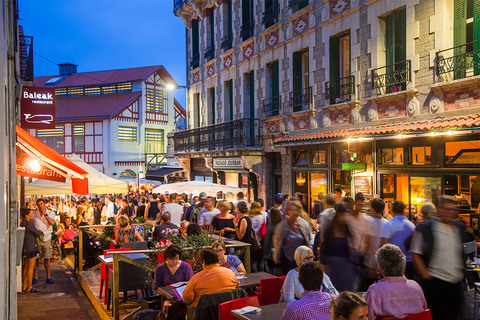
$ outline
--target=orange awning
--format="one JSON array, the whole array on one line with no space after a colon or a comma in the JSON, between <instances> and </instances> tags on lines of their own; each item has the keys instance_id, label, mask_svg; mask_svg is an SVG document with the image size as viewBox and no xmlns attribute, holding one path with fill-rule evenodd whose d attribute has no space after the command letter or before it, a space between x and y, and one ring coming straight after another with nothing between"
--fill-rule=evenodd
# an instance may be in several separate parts
<instances>
[{"instance_id":1,"label":"orange awning","mask_svg":"<svg viewBox=\"0 0 480 320\"><path fill-rule=\"evenodd\" d=\"M77 194L88 195L88 179L86 178L87 172L39 140L17 125L16 127L17 137L17 142L16 173L20 175L40 179L64 182L68 179L72 179L72 192Z\"/></svg>"}]
</instances>

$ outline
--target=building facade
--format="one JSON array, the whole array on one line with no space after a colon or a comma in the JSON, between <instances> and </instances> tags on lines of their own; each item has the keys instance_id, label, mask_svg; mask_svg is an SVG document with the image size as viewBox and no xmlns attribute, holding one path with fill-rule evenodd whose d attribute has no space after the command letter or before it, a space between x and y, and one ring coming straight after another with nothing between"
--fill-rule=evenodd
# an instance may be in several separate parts
<instances>
[{"instance_id":1,"label":"building facade","mask_svg":"<svg viewBox=\"0 0 480 320\"><path fill-rule=\"evenodd\" d=\"M167 86L177 85L163 66L154 66L93 72L76 73L77 66L69 63L60 64L59 75L35 78L35 86L54 87L56 100L55 129L46 129L30 130L36 137L63 155L76 153L87 163L104 173L115 178L136 179L138 174L144 177L146 170L166 164L167 134L175 130L177 118L186 116L185 111L174 98L172 91L166 90Z\"/></svg>"},{"instance_id":2,"label":"building facade","mask_svg":"<svg viewBox=\"0 0 480 320\"><path fill-rule=\"evenodd\" d=\"M223 177L211 164L216 158L229 157L235 150L243 161L242 166L257 176L258 196L270 200L276 192L300 195L309 211L314 214L318 197L337 188L348 196L362 190L369 198L379 195L390 203L397 198L407 203L409 212L415 213L418 205L440 194L458 195L476 210L480 201L480 115L480 93L477 89L480 51L479 5L473 0L322 0L245 0L204 1L196 0L175 0L174 13L184 21L187 28L187 48L189 83L187 106L189 130L175 140L176 156L192 168L192 164L204 159L205 166L218 177ZM221 127L232 121L247 118L260 123L259 140L262 151L257 150L250 168L245 148L228 145L226 150L215 140ZM203 144L192 144L199 139ZM228 137L228 130L221 135Z\"/></svg>"}]
</instances>

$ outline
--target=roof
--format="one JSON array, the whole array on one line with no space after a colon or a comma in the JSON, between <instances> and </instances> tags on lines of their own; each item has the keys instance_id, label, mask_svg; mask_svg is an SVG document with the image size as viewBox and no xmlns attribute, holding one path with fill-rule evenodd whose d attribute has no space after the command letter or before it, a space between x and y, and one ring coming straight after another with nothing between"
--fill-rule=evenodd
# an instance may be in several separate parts
<instances>
[{"instance_id":1,"label":"roof","mask_svg":"<svg viewBox=\"0 0 480 320\"><path fill-rule=\"evenodd\" d=\"M178 101L174 98L174 105L175 107L179 112L181 114L184 116L186 116L186 112L185 110Z\"/></svg>"},{"instance_id":2,"label":"roof","mask_svg":"<svg viewBox=\"0 0 480 320\"><path fill-rule=\"evenodd\" d=\"M464 116L450 117L440 117L433 119L410 122L404 122L365 127L360 127L344 129L316 132L312 132L300 134L294 134L275 140L275 144L287 143L300 141L304 141L328 139L335 139L352 137L373 136L381 136L404 133L413 133L433 131L438 131L454 129L480 128L480 114L473 114Z\"/></svg>"},{"instance_id":3,"label":"roof","mask_svg":"<svg viewBox=\"0 0 480 320\"><path fill-rule=\"evenodd\" d=\"M154 72L158 71L161 78L166 82L178 86L178 85L175 81L162 65L158 65L154 66L150 66L134 68L121 69L89 72L75 73L65 78L61 81L53 85L46 85L50 87L58 88L65 87L86 86L101 85L126 82L141 80L144 80ZM62 77L59 75L53 75L51 76L35 77L35 86L44 86L47 81L55 77Z\"/></svg>"},{"instance_id":4,"label":"roof","mask_svg":"<svg viewBox=\"0 0 480 320\"><path fill-rule=\"evenodd\" d=\"M115 115L127 105L132 102L140 96L142 92L131 92L129 93L125 93L106 95L85 96L62 98L56 98L55 105L55 116L56 120L72 119L77 118L109 118Z\"/></svg>"}]
</instances>

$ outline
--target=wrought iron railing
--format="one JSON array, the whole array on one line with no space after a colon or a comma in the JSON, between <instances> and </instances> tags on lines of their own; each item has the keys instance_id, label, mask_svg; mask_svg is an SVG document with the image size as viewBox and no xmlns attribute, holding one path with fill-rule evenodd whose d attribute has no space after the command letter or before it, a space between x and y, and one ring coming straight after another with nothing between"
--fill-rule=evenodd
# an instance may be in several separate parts
<instances>
[{"instance_id":1,"label":"wrought iron railing","mask_svg":"<svg viewBox=\"0 0 480 320\"><path fill-rule=\"evenodd\" d=\"M240 36L241 36L243 40L245 40L251 37L252 37L253 33L254 25L254 20L252 19L242 25L240 31Z\"/></svg>"},{"instance_id":2,"label":"wrought iron railing","mask_svg":"<svg viewBox=\"0 0 480 320\"><path fill-rule=\"evenodd\" d=\"M436 72L437 76L448 73L453 72L455 79L460 79L470 75L469 71L472 71L471 75L476 75L480 74L480 40L479 40L464 44L436 52Z\"/></svg>"},{"instance_id":3,"label":"wrought iron railing","mask_svg":"<svg viewBox=\"0 0 480 320\"><path fill-rule=\"evenodd\" d=\"M34 72L33 49L33 36L25 36L21 35L19 38L19 47L20 69L20 76L23 81L34 81Z\"/></svg>"},{"instance_id":4,"label":"wrought iron railing","mask_svg":"<svg viewBox=\"0 0 480 320\"><path fill-rule=\"evenodd\" d=\"M190 60L190 65L192 69L194 69L198 67L199 66L200 54L198 54L193 56L192 56Z\"/></svg>"},{"instance_id":5,"label":"wrought iron railing","mask_svg":"<svg viewBox=\"0 0 480 320\"><path fill-rule=\"evenodd\" d=\"M221 41L221 48L225 51L226 51L232 48L233 36L230 32L229 34L222 38Z\"/></svg>"},{"instance_id":6,"label":"wrought iron railing","mask_svg":"<svg viewBox=\"0 0 480 320\"><path fill-rule=\"evenodd\" d=\"M311 104L313 100L312 97L312 91L311 87L307 87L307 88L296 90L289 93L289 103L291 108L293 112L296 112L310 109Z\"/></svg>"},{"instance_id":7,"label":"wrought iron railing","mask_svg":"<svg viewBox=\"0 0 480 320\"><path fill-rule=\"evenodd\" d=\"M343 103L351 100L351 96L355 93L355 79L353 75L351 75L346 77L328 82L325 82L325 99L330 100L330 104Z\"/></svg>"},{"instance_id":8,"label":"wrought iron railing","mask_svg":"<svg viewBox=\"0 0 480 320\"><path fill-rule=\"evenodd\" d=\"M174 133L174 147L175 153L180 153L201 151L230 149L252 147L262 147L259 138L259 132L260 128L258 119L244 118L207 126Z\"/></svg>"},{"instance_id":9,"label":"wrought iron railing","mask_svg":"<svg viewBox=\"0 0 480 320\"><path fill-rule=\"evenodd\" d=\"M281 106L281 96L275 96L273 97L264 99L262 102L264 117L270 117L277 116L280 114Z\"/></svg>"},{"instance_id":10,"label":"wrought iron railing","mask_svg":"<svg viewBox=\"0 0 480 320\"><path fill-rule=\"evenodd\" d=\"M379 93L381 88L386 88L386 93L389 93L404 90L406 89L406 84L411 81L411 60L405 60L397 63L374 69L371 72L372 84L372 88L375 92Z\"/></svg>"},{"instance_id":11,"label":"wrought iron railing","mask_svg":"<svg viewBox=\"0 0 480 320\"><path fill-rule=\"evenodd\" d=\"M145 153L145 166L149 169L151 169L158 166L166 164L167 160L166 159L166 153Z\"/></svg>"},{"instance_id":12,"label":"wrought iron railing","mask_svg":"<svg viewBox=\"0 0 480 320\"><path fill-rule=\"evenodd\" d=\"M266 10L265 11L263 14L262 23L267 26L270 26L276 23L277 21L278 15L280 11L280 9L279 4L276 4Z\"/></svg>"},{"instance_id":13,"label":"wrought iron railing","mask_svg":"<svg viewBox=\"0 0 480 320\"><path fill-rule=\"evenodd\" d=\"M308 0L289 0L289 6L292 10L293 11L297 11L307 6L309 2Z\"/></svg>"},{"instance_id":14,"label":"wrought iron railing","mask_svg":"<svg viewBox=\"0 0 480 320\"><path fill-rule=\"evenodd\" d=\"M174 5L174 12L176 12L179 7L183 5L183 3L187 2L189 0L175 0L173 1Z\"/></svg>"},{"instance_id":15,"label":"wrought iron railing","mask_svg":"<svg viewBox=\"0 0 480 320\"><path fill-rule=\"evenodd\" d=\"M210 46L205 49L204 55L206 61L207 59L207 61L213 58L214 56L215 49L214 45Z\"/></svg>"}]
</instances>

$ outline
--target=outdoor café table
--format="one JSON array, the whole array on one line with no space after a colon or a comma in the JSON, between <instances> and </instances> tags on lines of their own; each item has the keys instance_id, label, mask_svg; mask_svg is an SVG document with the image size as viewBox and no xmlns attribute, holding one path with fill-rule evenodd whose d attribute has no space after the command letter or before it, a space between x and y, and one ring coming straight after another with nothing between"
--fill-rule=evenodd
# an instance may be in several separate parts
<instances>
[{"instance_id":1,"label":"outdoor caf\u00e9 table","mask_svg":"<svg viewBox=\"0 0 480 320\"><path fill-rule=\"evenodd\" d=\"M274 275L264 272L256 272L258 273L254 273L246 274L247 278L239 280L239 288L246 289L255 287L259 286L260 282L261 279L270 278L276 277ZM159 294L170 300L175 296L173 289L168 286L158 287Z\"/></svg>"},{"instance_id":2,"label":"outdoor caf\u00e9 table","mask_svg":"<svg viewBox=\"0 0 480 320\"><path fill-rule=\"evenodd\" d=\"M251 273L251 263L250 250L251 244L248 243L230 239L222 237L222 239L225 243L226 248L238 248L240 249L245 248L244 261L245 261L244 265L247 273Z\"/></svg>"},{"instance_id":3,"label":"outdoor caf\u00e9 table","mask_svg":"<svg viewBox=\"0 0 480 320\"><path fill-rule=\"evenodd\" d=\"M260 306L261 311L254 313L250 313L242 314L238 313L234 310L231 311L231 315L236 318L244 320L250 320L273 319L281 319L284 310L288 304L288 302L280 302L282 303L268 305Z\"/></svg>"},{"instance_id":4,"label":"outdoor caf\u00e9 table","mask_svg":"<svg viewBox=\"0 0 480 320\"><path fill-rule=\"evenodd\" d=\"M146 255L142 253L122 253L122 256L124 256L134 260L147 259L149 259L150 258ZM99 257L100 261L106 265L112 265L113 263L113 255L109 254L110 255L100 255Z\"/></svg>"}]
</instances>

